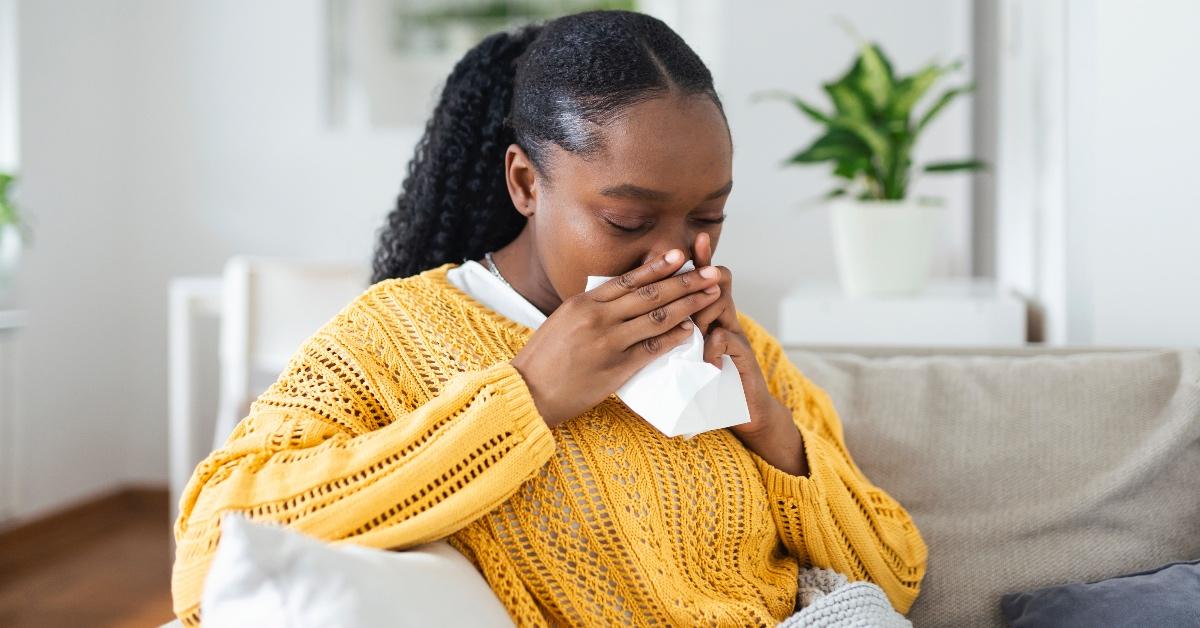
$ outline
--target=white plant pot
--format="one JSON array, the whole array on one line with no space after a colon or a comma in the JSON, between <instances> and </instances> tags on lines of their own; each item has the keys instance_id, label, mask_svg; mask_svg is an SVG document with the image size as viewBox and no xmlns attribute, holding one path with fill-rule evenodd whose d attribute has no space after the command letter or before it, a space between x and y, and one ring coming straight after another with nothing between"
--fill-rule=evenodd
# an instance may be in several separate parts
<instances>
[{"instance_id":1,"label":"white plant pot","mask_svg":"<svg viewBox=\"0 0 1200 628\"><path fill-rule=\"evenodd\" d=\"M943 207L913 200L882 201L836 200L830 203L834 244L838 270L844 291L851 296L905 296L920 292L928 282L933 252L944 211Z\"/></svg>"}]
</instances>

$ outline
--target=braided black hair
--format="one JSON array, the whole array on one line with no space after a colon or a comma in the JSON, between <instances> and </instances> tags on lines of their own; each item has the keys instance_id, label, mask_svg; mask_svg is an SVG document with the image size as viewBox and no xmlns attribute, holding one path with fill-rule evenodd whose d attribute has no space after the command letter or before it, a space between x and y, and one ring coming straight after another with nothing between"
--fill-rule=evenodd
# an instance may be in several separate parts
<instances>
[{"instance_id":1,"label":"braided black hair","mask_svg":"<svg viewBox=\"0 0 1200 628\"><path fill-rule=\"evenodd\" d=\"M551 142L570 152L587 156L600 148L595 127L605 125L629 106L673 92L708 95L724 113L709 70L682 38L659 19L635 12L609 10L578 13L488 36L459 60L447 79L439 101L418 144L396 204L379 233L371 282L407 276L447 263L475 259L512 241L527 221L513 206L505 181L504 154L513 142L522 147L542 176L548 176L546 149Z\"/></svg>"}]
</instances>

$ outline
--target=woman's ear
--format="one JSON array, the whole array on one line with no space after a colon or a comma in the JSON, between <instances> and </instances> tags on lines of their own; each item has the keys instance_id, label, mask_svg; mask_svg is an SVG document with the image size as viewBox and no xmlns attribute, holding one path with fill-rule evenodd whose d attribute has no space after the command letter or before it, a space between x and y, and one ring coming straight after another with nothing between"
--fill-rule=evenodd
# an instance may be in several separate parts
<instances>
[{"instance_id":1,"label":"woman's ear","mask_svg":"<svg viewBox=\"0 0 1200 628\"><path fill-rule=\"evenodd\" d=\"M537 184L538 173L532 161L522 148L515 143L509 145L505 158L505 168L507 188L515 208L527 218L535 214L537 198Z\"/></svg>"}]
</instances>

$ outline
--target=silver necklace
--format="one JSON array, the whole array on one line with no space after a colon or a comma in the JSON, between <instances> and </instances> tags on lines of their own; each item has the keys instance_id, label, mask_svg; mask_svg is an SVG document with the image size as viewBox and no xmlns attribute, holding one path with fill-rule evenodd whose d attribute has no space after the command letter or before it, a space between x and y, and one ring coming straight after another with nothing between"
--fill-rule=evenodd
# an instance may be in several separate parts
<instances>
[{"instance_id":1,"label":"silver necklace","mask_svg":"<svg viewBox=\"0 0 1200 628\"><path fill-rule=\"evenodd\" d=\"M485 252L485 260L489 267L492 274L497 278L506 286L511 289L515 290L511 285L500 273L496 265L492 256L492 252Z\"/></svg>"}]
</instances>

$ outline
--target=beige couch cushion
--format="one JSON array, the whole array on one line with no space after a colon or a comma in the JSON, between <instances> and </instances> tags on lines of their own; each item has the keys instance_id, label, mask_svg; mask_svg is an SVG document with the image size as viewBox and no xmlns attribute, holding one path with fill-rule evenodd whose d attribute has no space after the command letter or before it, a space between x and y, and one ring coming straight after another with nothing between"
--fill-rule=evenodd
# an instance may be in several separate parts
<instances>
[{"instance_id":1,"label":"beige couch cushion","mask_svg":"<svg viewBox=\"0 0 1200 628\"><path fill-rule=\"evenodd\" d=\"M917 627L1004 626L998 606L1001 593L1078 580L1093 580L1153 567L1175 560L1200 558L1200 350L1104 352L1071 355L871 357L792 350L788 354L801 370L830 394L842 419L848 446L864 473L906 506L930 547L928 573L909 617Z\"/></svg>"}]
</instances>

